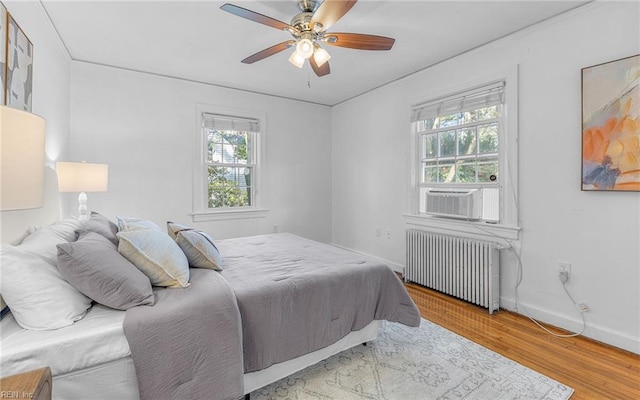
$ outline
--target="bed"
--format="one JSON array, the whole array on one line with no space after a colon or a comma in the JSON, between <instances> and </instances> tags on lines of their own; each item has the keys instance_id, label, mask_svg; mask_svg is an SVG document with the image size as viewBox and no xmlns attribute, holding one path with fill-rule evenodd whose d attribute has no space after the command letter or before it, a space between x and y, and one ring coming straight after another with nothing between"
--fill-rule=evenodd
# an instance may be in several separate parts
<instances>
[{"instance_id":1,"label":"bed","mask_svg":"<svg viewBox=\"0 0 640 400\"><path fill-rule=\"evenodd\" d=\"M153 287L154 304L141 303L124 311L93 302L81 319L59 329L35 330L22 328L10 312L0 322L1 345L0 357L1 375L5 376L45 366L51 367L53 375L53 397L59 399L137 399L188 398L230 399L237 398L351 347L375 339L384 319L416 327L420 323L419 313L400 280L388 266L362 255L286 233L214 241L221 256L217 261L220 268L189 268L188 287L180 289ZM85 227L71 225L65 230L81 231ZM202 236L202 232L188 228L193 233ZM67 231L64 239L74 240ZM29 236L21 246L29 246Z\"/></svg>"}]
</instances>

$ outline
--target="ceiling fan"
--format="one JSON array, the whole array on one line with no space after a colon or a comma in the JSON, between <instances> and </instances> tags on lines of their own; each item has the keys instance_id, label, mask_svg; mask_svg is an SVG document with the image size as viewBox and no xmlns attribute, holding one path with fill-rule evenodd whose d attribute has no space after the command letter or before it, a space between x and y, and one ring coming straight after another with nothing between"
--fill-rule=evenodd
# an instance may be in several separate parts
<instances>
[{"instance_id":1,"label":"ceiling fan","mask_svg":"<svg viewBox=\"0 0 640 400\"><path fill-rule=\"evenodd\" d=\"M295 50L289 58L290 62L298 68L302 68L307 58L313 70L319 78L330 73L328 61L332 57L320 44L363 50L390 50L396 39L381 36L353 33L331 33L326 31L353 7L357 0L325 0L321 2L317 0L297 0L301 12L293 17L290 24L272 18L244 8L227 3L220 8L237 16L281 30L289 32L294 39L277 44L256 53L244 59L242 63L251 64L295 46Z\"/></svg>"}]
</instances>

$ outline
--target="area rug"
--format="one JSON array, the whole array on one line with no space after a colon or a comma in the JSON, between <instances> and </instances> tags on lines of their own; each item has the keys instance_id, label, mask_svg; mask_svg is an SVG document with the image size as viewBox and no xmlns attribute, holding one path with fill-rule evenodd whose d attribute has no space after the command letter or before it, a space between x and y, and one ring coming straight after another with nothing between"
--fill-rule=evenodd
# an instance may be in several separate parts
<instances>
[{"instance_id":1,"label":"area rug","mask_svg":"<svg viewBox=\"0 0 640 400\"><path fill-rule=\"evenodd\" d=\"M350 349L297 373L251 393L251 400L282 399L346 400L355 399L390 400L466 399L483 400L529 399L562 400L572 397L573 389L506 358L469 340L426 320L422 319L420 328L412 328L399 324L386 322L377 339L366 346L362 345Z\"/></svg>"}]
</instances>

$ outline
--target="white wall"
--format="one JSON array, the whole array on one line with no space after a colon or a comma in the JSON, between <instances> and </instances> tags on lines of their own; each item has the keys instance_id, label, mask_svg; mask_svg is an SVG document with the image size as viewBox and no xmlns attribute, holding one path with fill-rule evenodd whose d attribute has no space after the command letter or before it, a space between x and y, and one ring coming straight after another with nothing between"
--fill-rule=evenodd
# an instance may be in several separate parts
<instances>
[{"instance_id":1,"label":"white wall","mask_svg":"<svg viewBox=\"0 0 640 400\"><path fill-rule=\"evenodd\" d=\"M640 2L608 2L592 4L432 67L339 105L333 108L333 239L336 244L378 256L400 266L404 264L404 222L402 214L407 212L410 147L410 109L412 104L430 99L430 93L442 93L451 87L519 66L519 144L521 241L524 279L519 291L521 303L536 317L556 325L576 330L581 328L579 315L564 292L557 278L558 261L572 262L573 271L567 287L577 300L588 304L586 336L640 353L640 193L580 192L581 138L580 68L640 53ZM503 257L501 284L501 307L514 308L516 265L512 256ZM378 225L382 230L381 238L375 235ZM386 238L386 230L391 230L391 239Z\"/></svg>"},{"instance_id":2,"label":"white wall","mask_svg":"<svg viewBox=\"0 0 640 400\"><path fill-rule=\"evenodd\" d=\"M324 242L331 242L331 133L331 111L328 107L186 81L73 61L72 74L72 161L107 163L110 169L109 192L89 194L89 208L113 218L117 215L144 217L162 225L171 220L204 229L218 238L242 236L272 232L275 224L280 231L287 231ZM263 113L266 117L263 136L262 206L269 210L266 218L194 223L189 215L192 211L192 164L196 131L196 103Z\"/></svg>"},{"instance_id":3,"label":"white wall","mask_svg":"<svg viewBox=\"0 0 640 400\"><path fill-rule=\"evenodd\" d=\"M83 160L108 163L111 169L110 192L89 194L89 206L113 218L116 214L144 216L162 224L167 218L191 224L191 163L196 103L261 110L267 115L264 205L270 211L265 219L200 224L219 238L272 231L272 225L321 241L330 241L383 258L400 267L404 262L404 222L401 215L407 211L407 176L409 168L409 112L411 104L430 98L429 93L446 91L451 82L471 81L496 71L519 65L520 183L524 281L520 289L521 300L537 318L576 330L579 318L557 281L557 260L573 262L573 272L568 287L578 300L587 302L592 310L586 314L588 336L640 353L640 198L637 193L597 193L580 191L580 68L639 53L640 5L636 2L593 4L443 63L332 108L70 61L38 2L3 1L34 45L34 86L33 111L47 119L47 154L49 160ZM511 257L503 265L501 306L513 307L515 270ZM33 212L1 212L3 242L18 232L4 230L6 226L28 225ZM75 198L67 194L66 214L75 209ZM383 230L380 239L374 234L377 225Z\"/></svg>"},{"instance_id":4,"label":"white wall","mask_svg":"<svg viewBox=\"0 0 640 400\"><path fill-rule=\"evenodd\" d=\"M32 43L34 52L33 85L32 112L41 116L46 120L46 158L49 165L61 157L66 157L69 150L70 124L70 83L71 61L69 56L57 36L39 2L3 1L3 3ZM50 209L38 209L26 211L8 211L0 213L2 232L2 243L11 242L22 235L23 229L36 222L40 224L49 219L53 222L59 212L52 213Z\"/></svg>"}]
</instances>

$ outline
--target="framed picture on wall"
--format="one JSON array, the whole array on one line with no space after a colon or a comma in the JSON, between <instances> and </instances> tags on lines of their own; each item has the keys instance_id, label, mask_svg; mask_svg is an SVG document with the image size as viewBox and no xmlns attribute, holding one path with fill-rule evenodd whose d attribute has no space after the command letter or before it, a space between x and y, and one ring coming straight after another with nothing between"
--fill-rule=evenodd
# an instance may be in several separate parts
<instances>
[{"instance_id":1,"label":"framed picture on wall","mask_svg":"<svg viewBox=\"0 0 640 400\"><path fill-rule=\"evenodd\" d=\"M0 95L1 99L0 104L2 105L6 104L5 96L6 84L6 65L7 67L6 58L7 55L6 50L7 26L7 10L5 6L0 1L0 88L1 90Z\"/></svg>"},{"instance_id":2,"label":"framed picture on wall","mask_svg":"<svg viewBox=\"0 0 640 400\"><path fill-rule=\"evenodd\" d=\"M629 57L596 65L582 69L582 191L640 191L640 54Z\"/></svg>"},{"instance_id":3,"label":"framed picture on wall","mask_svg":"<svg viewBox=\"0 0 640 400\"><path fill-rule=\"evenodd\" d=\"M15 108L31 112L32 108L33 57L33 46L32 44L13 18L8 12L7 25L7 57L5 97L6 105Z\"/></svg>"}]
</instances>

